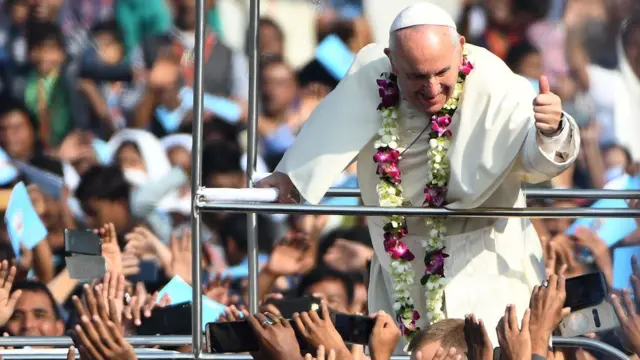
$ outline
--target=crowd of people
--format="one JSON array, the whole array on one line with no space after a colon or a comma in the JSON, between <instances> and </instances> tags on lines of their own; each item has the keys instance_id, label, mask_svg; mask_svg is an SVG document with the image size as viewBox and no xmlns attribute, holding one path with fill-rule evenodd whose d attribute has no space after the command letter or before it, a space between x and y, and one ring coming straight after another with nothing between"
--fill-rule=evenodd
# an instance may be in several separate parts
<instances>
[{"instance_id":1,"label":"crowd of people","mask_svg":"<svg viewBox=\"0 0 640 360\"><path fill-rule=\"evenodd\" d=\"M72 336L75 345L69 356L91 359L135 359L134 347L125 341L159 308L175 303L163 288L176 277L190 286L202 286L204 296L225 308L218 321L248 319L259 341L258 359L389 359L401 335L393 314L367 312L368 269L374 252L365 217L313 215L258 215L259 287L260 313L248 314L247 216L243 214L203 213L202 247L203 284L193 284L190 229L194 58L196 11L194 0L1 0L0 31L0 183L7 193L24 181L32 205L47 233L40 242L15 244L9 221L0 230L0 323L4 336ZM640 123L634 113L640 93L640 11L635 0L450 0L461 4L459 31L470 43L486 47L536 87L543 73L582 129L581 154L575 166L543 186L562 189L633 189L640 174ZM601 354L582 349L549 349L549 340L569 309L564 309L565 279L600 270L604 275L621 328L590 335L633 356L640 356L640 317L637 312L640 271L634 257L632 278L619 279L616 250L640 245L639 229L612 240L592 226L573 227L570 219L532 220L543 244L549 285L535 288L525 319L518 319L510 305L497 329L488 329L472 313L465 319L447 319L421 330L409 346L413 359L461 359L602 358ZM247 50L229 43L236 25L221 15L224 1L206 0L207 20L204 53L205 108L202 183L205 187L244 188L246 183L248 95ZM286 46L290 26L265 15L259 22L259 104L257 173L271 172L315 107L338 85L341 76L323 58L310 56L303 64L292 65L294 47ZM353 54L376 39L372 27L380 25L366 16L362 0L327 0L316 6L313 28L316 44L334 36ZM77 280L65 265L65 229L97 229L108 273L102 279ZM376 319L366 352L361 345L345 344L330 320L329 311L366 315ZM270 300L312 296L323 299L322 308L282 319ZM579 200L533 200L531 205L562 207L589 206L593 203ZM358 188L355 163L348 167L335 186ZM359 205L358 198L325 198L324 204ZM11 196L0 196L3 212L9 214ZM277 0L278 7L297 9L296 1ZM300 336L314 349L307 354L299 345ZM491 344L487 332L497 331L499 344ZM191 352L188 345L169 350ZM35 223L24 222L23 228L37 227ZM640 209L637 200L625 204Z\"/></svg>"}]
</instances>

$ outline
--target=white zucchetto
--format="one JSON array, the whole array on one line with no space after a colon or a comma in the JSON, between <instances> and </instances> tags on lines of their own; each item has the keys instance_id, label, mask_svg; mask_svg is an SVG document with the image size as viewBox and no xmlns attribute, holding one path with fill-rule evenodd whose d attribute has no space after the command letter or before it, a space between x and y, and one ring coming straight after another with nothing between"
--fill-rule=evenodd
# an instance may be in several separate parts
<instances>
[{"instance_id":1,"label":"white zucchetto","mask_svg":"<svg viewBox=\"0 0 640 360\"><path fill-rule=\"evenodd\" d=\"M421 2L408 6L397 15L392 24L390 30L390 34L398 30L414 26L424 25L443 26L449 27L458 30L455 22L448 12L436 5L426 2Z\"/></svg>"}]
</instances>

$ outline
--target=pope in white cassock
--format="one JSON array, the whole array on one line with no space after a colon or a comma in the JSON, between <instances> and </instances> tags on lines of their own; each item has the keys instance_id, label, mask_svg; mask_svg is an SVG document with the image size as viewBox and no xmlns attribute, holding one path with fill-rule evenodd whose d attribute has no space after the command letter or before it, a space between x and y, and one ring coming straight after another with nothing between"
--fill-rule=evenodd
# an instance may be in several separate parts
<instances>
[{"instance_id":1,"label":"pope in white cassock","mask_svg":"<svg viewBox=\"0 0 640 360\"><path fill-rule=\"evenodd\" d=\"M358 53L348 74L314 111L272 175L259 182L257 187L274 187L280 190L280 202L307 201L316 205L334 181L349 164L356 160L363 203L368 206L444 207L450 209L467 209L479 207L525 207L525 200L521 188L522 182L542 182L559 174L575 161L580 144L578 129L573 119L563 112L559 97L550 92L546 77L540 79L540 94L536 94L530 82L514 73L497 57L486 50L469 44L457 33L455 22L443 9L428 3L418 3L403 10L392 23L389 48L371 43ZM544 280L543 252L537 235L528 219L406 218L395 216L391 218L368 217L368 225L375 250L371 268L368 302L370 312L382 310L395 315L406 337L396 351L400 352L417 329L444 318L462 318L472 312L485 322L493 343L497 345L494 329L508 304L515 304L521 316L528 306L532 289Z\"/></svg>"}]
</instances>

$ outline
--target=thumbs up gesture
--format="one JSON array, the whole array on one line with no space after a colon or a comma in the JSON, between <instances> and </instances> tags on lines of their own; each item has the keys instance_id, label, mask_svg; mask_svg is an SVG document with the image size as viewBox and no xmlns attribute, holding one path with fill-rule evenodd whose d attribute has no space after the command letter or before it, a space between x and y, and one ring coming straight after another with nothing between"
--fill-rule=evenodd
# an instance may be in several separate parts
<instances>
[{"instance_id":1,"label":"thumbs up gesture","mask_svg":"<svg viewBox=\"0 0 640 360\"><path fill-rule=\"evenodd\" d=\"M533 101L536 128L545 135L550 136L555 134L559 129L560 122L562 118L562 103L560 97L551 92L549 82L546 76L542 75L539 81L540 93Z\"/></svg>"}]
</instances>

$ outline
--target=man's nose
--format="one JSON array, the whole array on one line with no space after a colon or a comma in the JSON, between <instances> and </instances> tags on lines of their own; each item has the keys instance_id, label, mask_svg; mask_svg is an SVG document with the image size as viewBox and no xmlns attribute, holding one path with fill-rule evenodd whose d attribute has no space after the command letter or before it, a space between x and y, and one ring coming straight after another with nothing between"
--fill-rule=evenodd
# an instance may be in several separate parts
<instances>
[{"instance_id":1,"label":"man's nose","mask_svg":"<svg viewBox=\"0 0 640 360\"><path fill-rule=\"evenodd\" d=\"M26 315L23 319L21 328L21 332L26 335L27 334L31 333L33 330L37 328L38 324L38 322L34 315Z\"/></svg>"},{"instance_id":2,"label":"man's nose","mask_svg":"<svg viewBox=\"0 0 640 360\"><path fill-rule=\"evenodd\" d=\"M441 90L441 86L439 82L435 79L430 79L427 83L424 88L425 95L426 95L431 98L432 98L440 94Z\"/></svg>"}]
</instances>

